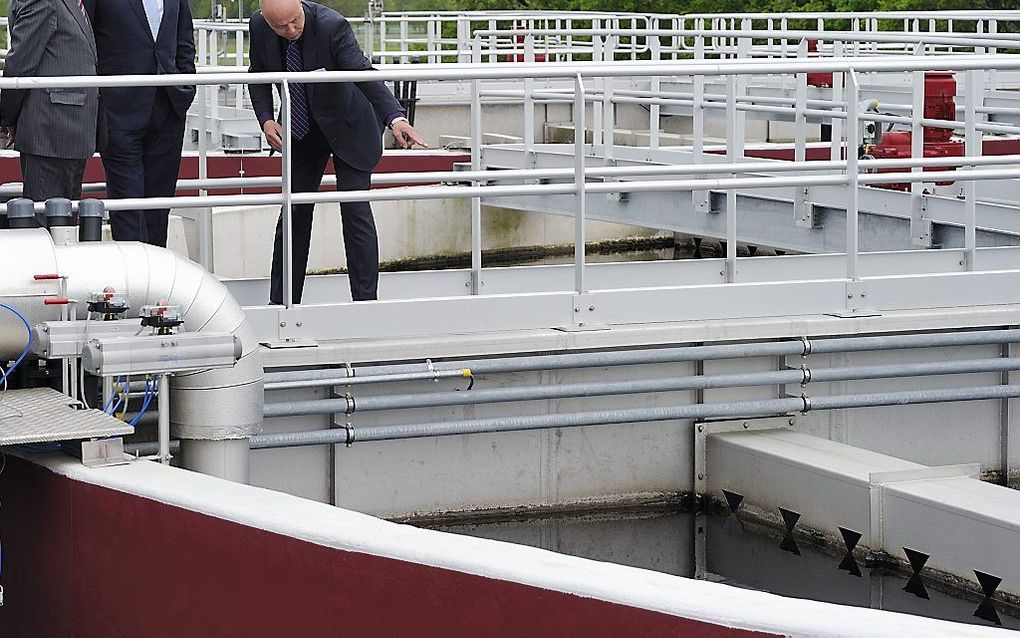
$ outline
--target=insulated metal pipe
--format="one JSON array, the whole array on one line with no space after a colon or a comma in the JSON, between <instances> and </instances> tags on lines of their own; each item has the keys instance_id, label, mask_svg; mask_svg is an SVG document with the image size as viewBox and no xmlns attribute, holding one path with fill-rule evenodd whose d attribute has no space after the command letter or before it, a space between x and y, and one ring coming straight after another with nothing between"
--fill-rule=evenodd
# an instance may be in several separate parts
<instances>
[{"instance_id":1,"label":"insulated metal pipe","mask_svg":"<svg viewBox=\"0 0 1020 638\"><path fill-rule=\"evenodd\" d=\"M449 392L319 400L265 404L265 417L292 416L312 414L347 413L402 409L599 396L611 396L676 391L792 384L806 384L812 381L823 382L1009 371L1020 370L1020 359L996 359L947 362L812 369L807 367L778 371L705 376L695 376L602 383L590 383L477 390L469 392Z\"/></svg>"},{"instance_id":2,"label":"insulated metal pipe","mask_svg":"<svg viewBox=\"0 0 1020 638\"><path fill-rule=\"evenodd\" d=\"M1011 329L884 336L876 336L813 340L807 338L776 342L730 344L616 351L557 354L437 363L360 367L344 369L345 376L335 369L266 373L267 389L272 383L316 380L319 387L348 384L352 379L412 373L459 371L468 368L473 375L620 366L776 356L805 356L813 353L826 354L919 348L984 345L1020 342L1020 330Z\"/></svg>"},{"instance_id":3,"label":"insulated metal pipe","mask_svg":"<svg viewBox=\"0 0 1020 638\"><path fill-rule=\"evenodd\" d=\"M1020 358L998 358L991 359L813 369L805 367L776 371L704 376L692 376L615 382L533 386L450 392L420 393L414 394L269 403L265 405L264 414L266 418L320 414L347 413L462 405L601 396L610 396L677 391L793 384L806 385L810 382L824 382L997 372L1020 370Z\"/></svg>"},{"instance_id":4,"label":"insulated metal pipe","mask_svg":"<svg viewBox=\"0 0 1020 638\"><path fill-rule=\"evenodd\" d=\"M702 404L657 408L646 408L528 416L514 416L447 422L381 426L359 429L350 426L328 430L260 435L251 438L251 449L262 449L316 445L330 445L456 435L505 432L658 421L765 416L819 410L1013 398L1020 396L1020 385L995 386L912 391L841 396L804 397L712 404Z\"/></svg>"},{"instance_id":5,"label":"insulated metal pipe","mask_svg":"<svg viewBox=\"0 0 1020 638\"><path fill-rule=\"evenodd\" d=\"M265 390L279 390L324 387L331 385L359 385L390 382L468 378L472 377L472 370L464 368L463 369L426 372L419 372L359 377L351 377L316 379L289 379L285 377L273 377L280 380L265 383ZM336 375L336 370L330 370L330 375ZM267 379L271 377L272 373L267 375Z\"/></svg>"}]
</instances>

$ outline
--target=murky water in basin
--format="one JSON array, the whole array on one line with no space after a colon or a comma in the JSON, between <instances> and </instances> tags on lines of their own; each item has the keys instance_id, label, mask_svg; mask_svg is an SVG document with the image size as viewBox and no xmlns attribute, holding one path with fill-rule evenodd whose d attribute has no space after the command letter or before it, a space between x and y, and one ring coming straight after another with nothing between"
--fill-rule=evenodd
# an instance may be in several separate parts
<instances>
[{"instance_id":1,"label":"murky water in basin","mask_svg":"<svg viewBox=\"0 0 1020 638\"><path fill-rule=\"evenodd\" d=\"M673 512L606 516L575 516L490 523L432 526L443 531L533 546L561 553L667 573L690 578L700 578L789 596L863 607L870 607L967 623L995 626L997 619L1003 627L1020 629L1017 610L997 603L991 611L987 604L979 611L979 599L958 597L929 585L919 588L915 582L905 591L909 581L885 568L869 568L862 564L841 563L841 559L800 540L797 544L799 555L780 547L780 539L750 531L735 519ZM703 552L695 545L696 524L704 528Z\"/></svg>"}]
</instances>

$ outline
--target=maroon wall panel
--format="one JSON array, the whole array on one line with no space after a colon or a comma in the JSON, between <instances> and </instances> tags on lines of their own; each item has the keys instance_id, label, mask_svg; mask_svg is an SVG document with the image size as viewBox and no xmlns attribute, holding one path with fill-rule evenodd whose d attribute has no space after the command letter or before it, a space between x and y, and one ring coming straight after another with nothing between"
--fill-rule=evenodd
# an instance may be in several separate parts
<instances>
[{"instance_id":1,"label":"maroon wall panel","mask_svg":"<svg viewBox=\"0 0 1020 638\"><path fill-rule=\"evenodd\" d=\"M397 560L332 549L62 477L17 459L8 458L8 467L0 477L0 527L4 556L1 583L6 589L5 605L0 610L0 636L100 638L133 637L276 636L671 636L724 637L765 636L617 604Z\"/></svg>"}]
</instances>

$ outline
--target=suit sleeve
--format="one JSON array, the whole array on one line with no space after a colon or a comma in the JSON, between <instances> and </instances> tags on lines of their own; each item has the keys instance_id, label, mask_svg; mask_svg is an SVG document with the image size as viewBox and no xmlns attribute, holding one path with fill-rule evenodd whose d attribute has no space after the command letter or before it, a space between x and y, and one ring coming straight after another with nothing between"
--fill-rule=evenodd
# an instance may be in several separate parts
<instances>
[{"instance_id":1,"label":"suit sleeve","mask_svg":"<svg viewBox=\"0 0 1020 638\"><path fill-rule=\"evenodd\" d=\"M267 120L273 120L273 100L271 84L249 84L249 91L250 99L261 129ZM249 73L261 73L267 70L264 61L261 56L261 40L265 35L259 23L262 19L260 14L254 14L249 22Z\"/></svg>"},{"instance_id":2,"label":"suit sleeve","mask_svg":"<svg viewBox=\"0 0 1020 638\"><path fill-rule=\"evenodd\" d=\"M181 0L178 13L177 45L176 66L178 73L187 74L192 74L196 73L195 58L195 46L193 21L189 0Z\"/></svg>"},{"instance_id":3,"label":"suit sleeve","mask_svg":"<svg viewBox=\"0 0 1020 638\"><path fill-rule=\"evenodd\" d=\"M11 17L11 38L10 49L5 62L4 77L35 77L46 46L56 29L56 16L51 2L39 0L18 3ZM0 96L0 109L3 126L16 126L27 91L7 89Z\"/></svg>"},{"instance_id":4,"label":"suit sleeve","mask_svg":"<svg viewBox=\"0 0 1020 638\"><path fill-rule=\"evenodd\" d=\"M331 38L331 53L340 70L374 70L369 61L363 53L352 29L347 21L342 20ZM385 83L380 81L354 83L356 87L360 90L373 106L380 121L387 123L395 117L405 113Z\"/></svg>"}]
</instances>

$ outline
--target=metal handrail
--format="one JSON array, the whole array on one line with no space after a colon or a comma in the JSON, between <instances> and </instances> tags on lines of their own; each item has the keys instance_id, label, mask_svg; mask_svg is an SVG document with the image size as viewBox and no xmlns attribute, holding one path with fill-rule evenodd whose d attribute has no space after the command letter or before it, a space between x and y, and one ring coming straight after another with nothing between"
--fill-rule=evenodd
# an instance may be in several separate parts
<instances>
[{"instance_id":1,"label":"metal handrail","mask_svg":"<svg viewBox=\"0 0 1020 638\"><path fill-rule=\"evenodd\" d=\"M584 294L584 204L587 194L660 190L723 191L733 194L740 188L784 188L814 185L847 185L852 195L847 206L847 279L857 281L857 185L884 183L928 183L946 179L969 184L976 180L1020 178L1020 168L975 168L986 163L969 143L967 158L955 158L949 166L975 166L969 170L901 173L867 173L873 166L851 154L846 161L825 167L831 174L776 176L766 168L749 173L738 165L743 141L742 131L736 127L728 137L727 166L721 177L707 178L718 171L705 169L687 179L616 179L590 184L589 179L604 174L586 167L584 159L586 124L582 114L589 102L602 108L603 123L596 122L597 143L608 161L611 157L613 78L692 78L696 81L718 76L727 79L725 111L728 122L738 128L742 115L737 103L749 76L794 75L802 79L805 73L830 72L846 74L847 82L841 103L847 140L856 140L859 120L873 116L860 112L858 74L877 72L965 71L971 95L984 85L976 83L976 73L997 70L1020 70L1020 57L988 54L910 56L801 58L765 61L750 59L752 33L746 30L701 32L736 39L738 59L604 63L535 63L534 32L525 36L526 63L484 64L483 38L493 30L476 32L472 45L472 64L402 66L370 71L238 74L234 73L205 73L193 75L0 78L0 90L33 88L192 85L205 87L223 84L275 84L281 86L286 123L290 82L319 83L407 80L469 81L472 85L472 167L478 170L481 136L479 115L483 101L480 81L498 79L562 79L573 83L575 154L575 169L554 174L559 178L573 176L573 182L489 186L473 172L469 186L435 186L353 192L291 193L288 178L292 159L289 144L284 144L282 193L255 195L201 195L194 197L108 200L110 211L137 208L189 207L204 208L221 205L284 205L284 283L291 282L291 205L303 203L424 199L470 198L480 207L480 198L549 194L574 195L575 202L577 294ZM967 126L969 142L978 134L975 105L969 97L964 123L924 121L919 111L911 113L911 125ZM734 281L736 236L735 196L727 207L727 274ZM967 253L970 264L974 264L976 218L967 220ZM965 38L902 33L914 43L937 37L956 45ZM549 171L527 169L515 177L526 180L550 179ZM473 258L480 253L480 223L473 223ZM526 88L523 97L526 110L534 105L535 90ZM937 166L919 159L901 164L913 168ZM655 177L674 177L691 171L680 170L658 172ZM424 173L418 179L448 180L449 175ZM558 31L573 33L608 34L604 29ZM981 46L1001 46L999 39L978 40ZM292 307L292 293L285 284L285 306ZM668 34L696 34L696 30L662 30ZM778 39L788 33L804 37L805 31L773 32ZM818 168L795 162L790 165L808 171ZM588 80L600 81L598 98ZM703 90L697 101L703 110L707 105ZM481 259L473 260L473 271L480 273ZM966 197L970 207L975 196L971 188ZM526 136L525 151L535 142ZM803 104L794 104L795 110L803 111ZM703 36L699 41L704 55Z\"/></svg>"}]
</instances>

